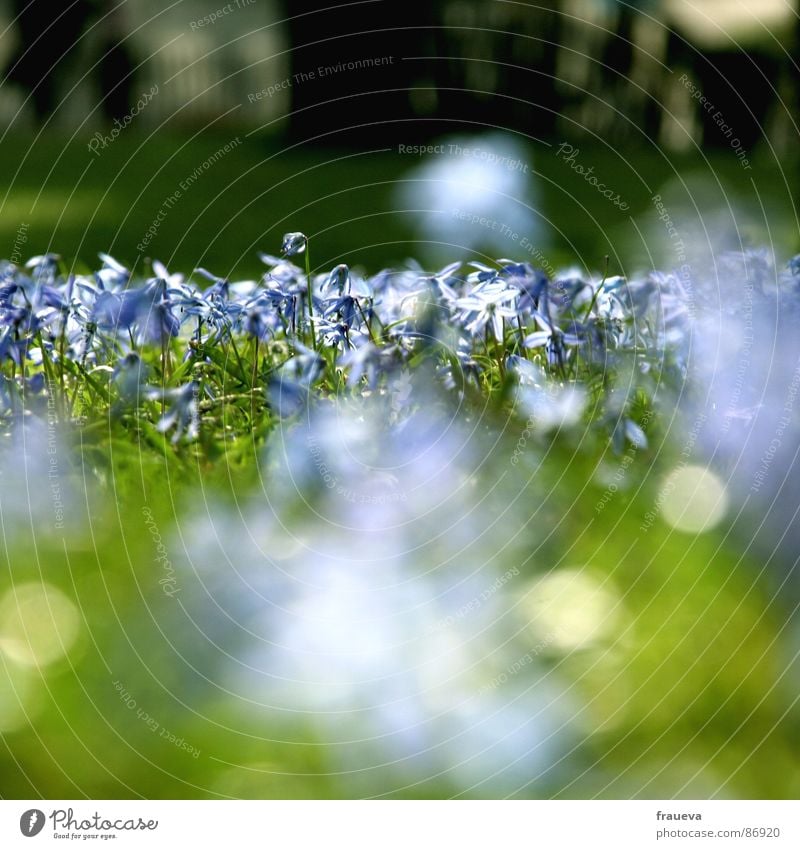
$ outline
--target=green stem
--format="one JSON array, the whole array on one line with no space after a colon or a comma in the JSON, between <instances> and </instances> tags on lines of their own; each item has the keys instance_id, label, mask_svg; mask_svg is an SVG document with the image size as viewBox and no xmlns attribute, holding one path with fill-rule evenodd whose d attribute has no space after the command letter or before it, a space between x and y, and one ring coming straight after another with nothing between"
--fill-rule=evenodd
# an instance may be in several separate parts
<instances>
[{"instance_id":1,"label":"green stem","mask_svg":"<svg viewBox=\"0 0 800 849\"><path fill-rule=\"evenodd\" d=\"M505 366L503 356L505 341L505 334L503 334L503 342L501 342L495 338L495 342L494 346L495 352L495 356L498 366L501 383L505 377ZM501 317L501 322L505 321Z\"/></svg>"},{"instance_id":2,"label":"green stem","mask_svg":"<svg viewBox=\"0 0 800 849\"><path fill-rule=\"evenodd\" d=\"M48 398L54 392L55 382L53 371L44 343L41 333L38 336L42 358L42 363L45 374L47 386ZM55 398L53 405L60 409L62 404L55 405ZM63 422L63 410L59 410L62 414L60 417Z\"/></svg>"},{"instance_id":3,"label":"green stem","mask_svg":"<svg viewBox=\"0 0 800 849\"><path fill-rule=\"evenodd\" d=\"M161 412L162 418L165 413L165 397L167 377L166 376L166 342L164 337L162 334L161 349L161 359L162 381Z\"/></svg>"},{"instance_id":4,"label":"green stem","mask_svg":"<svg viewBox=\"0 0 800 849\"><path fill-rule=\"evenodd\" d=\"M258 368L259 346L259 340L257 336L254 336L254 355L252 374L252 385L255 390L258 376Z\"/></svg>"},{"instance_id":5,"label":"green stem","mask_svg":"<svg viewBox=\"0 0 800 849\"><path fill-rule=\"evenodd\" d=\"M605 257L605 269L603 278L594 293L587 312L587 317L591 316L592 311L596 303L598 297L603 288L608 276L609 258L607 254Z\"/></svg>"},{"instance_id":6,"label":"green stem","mask_svg":"<svg viewBox=\"0 0 800 849\"><path fill-rule=\"evenodd\" d=\"M59 379L62 402L65 395L65 379L64 364L66 341L67 319L67 313L62 318L62 324L59 343Z\"/></svg>"},{"instance_id":7,"label":"green stem","mask_svg":"<svg viewBox=\"0 0 800 849\"><path fill-rule=\"evenodd\" d=\"M526 359L528 358L526 350L524 346L525 333L521 317L518 313L517 318L517 324L519 331L519 343L520 353L522 357Z\"/></svg>"},{"instance_id":8,"label":"green stem","mask_svg":"<svg viewBox=\"0 0 800 849\"><path fill-rule=\"evenodd\" d=\"M247 372L238 351L233 335L232 328L229 328L229 339L242 377L243 383L247 384Z\"/></svg>"},{"instance_id":9,"label":"green stem","mask_svg":"<svg viewBox=\"0 0 800 849\"><path fill-rule=\"evenodd\" d=\"M252 392L255 392L258 373L259 340L257 336L254 336L253 368L252 369ZM251 422L255 415L256 399L253 393L251 396Z\"/></svg>"},{"instance_id":10,"label":"green stem","mask_svg":"<svg viewBox=\"0 0 800 849\"><path fill-rule=\"evenodd\" d=\"M308 245L308 241L306 241L305 262L307 289L307 295L312 345L313 349L317 351L317 344L314 319L313 304L312 282L310 264L310 253Z\"/></svg>"},{"instance_id":11,"label":"green stem","mask_svg":"<svg viewBox=\"0 0 800 849\"><path fill-rule=\"evenodd\" d=\"M370 339L374 345L379 345L373 334L372 329L357 298L354 298L354 301L359 312L367 328Z\"/></svg>"}]
</instances>

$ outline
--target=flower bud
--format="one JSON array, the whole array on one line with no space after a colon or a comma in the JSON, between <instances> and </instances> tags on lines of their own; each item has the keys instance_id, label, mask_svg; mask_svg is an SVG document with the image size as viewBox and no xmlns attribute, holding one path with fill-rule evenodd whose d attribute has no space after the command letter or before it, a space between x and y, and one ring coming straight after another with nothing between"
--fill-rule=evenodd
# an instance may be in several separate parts
<instances>
[{"instance_id":1,"label":"flower bud","mask_svg":"<svg viewBox=\"0 0 800 849\"><path fill-rule=\"evenodd\" d=\"M302 232L292 232L284 235L282 243L282 253L286 256L291 256L303 253L306 249L307 245L307 238Z\"/></svg>"}]
</instances>

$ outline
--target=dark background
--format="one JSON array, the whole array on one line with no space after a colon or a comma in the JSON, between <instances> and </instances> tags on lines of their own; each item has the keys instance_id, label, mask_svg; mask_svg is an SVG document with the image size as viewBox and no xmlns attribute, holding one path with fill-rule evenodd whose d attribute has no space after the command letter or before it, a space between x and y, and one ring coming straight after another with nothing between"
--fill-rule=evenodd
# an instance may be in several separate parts
<instances>
[{"instance_id":1,"label":"dark background","mask_svg":"<svg viewBox=\"0 0 800 849\"><path fill-rule=\"evenodd\" d=\"M0 46L5 78L0 88L2 175L0 253L11 255L21 225L26 225L26 253L53 250L82 265L95 264L97 251L108 250L130 265L155 256L186 271L202 263L224 274L256 274L256 250L276 251L284 230L303 230L313 237L313 264L361 263L372 269L414 257L435 263L478 249L496 255L502 244L435 245L437 234L420 232L418 209L398 201L397 186L419 162L397 153L397 146L500 130L513 140L533 174L518 195L541 219L532 240L553 265L575 262L597 268L607 253L625 273L673 259L654 216L653 193L669 196L672 215L690 235L713 220L712 240L773 244L781 255L800 249L793 195L797 172L798 24L791 7L765 0L747 5L767 22L763 27L737 22L735 10L711 1L706 19L687 14L687 4L676 2L598 2L508 3L465 0L419 4L384 2L325 3L241 1L212 22L201 20L220 8L189 0L177 4L73 2L54 15L42 1L3 4L5 27ZM144 253L136 249L166 197L216 150L238 136L243 143L206 170L165 219ZM580 161L627 198L629 211L615 209L553 152L565 139L580 150ZM680 78L684 74L732 128L752 167L745 170L712 114L700 107ZM86 147L95 132L108 137L116 120L130 123L96 156ZM137 100L155 84L160 88L152 102L131 118ZM378 58L382 65L348 69L346 63ZM341 69L322 76L316 70L326 66Z\"/></svg>"}]
</instances>

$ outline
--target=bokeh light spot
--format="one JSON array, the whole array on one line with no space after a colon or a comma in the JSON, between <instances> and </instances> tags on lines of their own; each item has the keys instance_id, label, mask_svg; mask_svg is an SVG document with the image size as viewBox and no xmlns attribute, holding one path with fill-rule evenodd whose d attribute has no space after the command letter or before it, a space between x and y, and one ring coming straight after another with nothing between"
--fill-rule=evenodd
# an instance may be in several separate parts
<instances>
[{"instance_id":1,"label":"bokeh light spot","mask_svg":"<svg viewBox=\"0 0 800 849\"><path fill-rule=\"evenodd\" d=\"M547 575L534 584L526 598L526 612L530 618L530 627L534 632L537 639L562 650L587 649L609 634L615 626L618 618L616 614L617 596L583 570L565 569Z\"/></svg>"},{"instance_id":2,"label":"bokeh light spot","mask_svg":"<svg viewBox=\"0 0 800 849\"><path fill-rule=\"evenodd\" d=\"M718 524L724 517L728 506L728 499L724 485L716 475L704 466L689 465L678 469L670 473L665 480L660 497L663 518L674 529L688 533L699 533L709 530Z\"/></svg>"},{"instance_id":3,"label":"bokeh light spot","mask_svg":"<svg viewBox=\"0 0 800 849\"><path fill-rule=\"evenodd\" d=\"M7 658L23 666L46 666L59 660L68 653L75 643L79 635L81 620L77 607L63 592L50 584L31 582L15 586L6 592L0 604L0 649Z\"/></svg>"}]
</instances>

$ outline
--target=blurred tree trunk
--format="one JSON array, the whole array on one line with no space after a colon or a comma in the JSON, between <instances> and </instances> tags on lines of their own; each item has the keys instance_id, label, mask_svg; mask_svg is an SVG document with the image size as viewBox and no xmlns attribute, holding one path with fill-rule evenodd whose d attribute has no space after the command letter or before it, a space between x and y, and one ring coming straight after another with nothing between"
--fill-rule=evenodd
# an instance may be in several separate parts
<instances>
[{"instance_id":1,"label":"blurred tree trunk","mask_svg":"<svg viewBox=\"0 0 800 849\"><path fill-rule=\"evenodd\" d=\"M93 4L87 0L67 0L63 7L40 0L14 0L11 11L19 34L20 45L8 69L9 79L30 90L30 97L38 119L43 122L59 107L58 79L64 76L65 70L74 60L79 48L79 41L93 12Z\"/></svg>"},{"instance_id":2,"label":"blurred tree trunk","mask_svg":"<svg viewBox=\"0 0 800 849\"><path fill-rule=\"evenodd\" d=\"M394 0L326 9L323 3L301 0L287 4L291 49L291 98L290 131L296 138L309 139L327 132L329 141L425 139L444 133L498 126L544 137L552 134L561 107L554 80L560 33L559 0L544 8L534 3L499 4L476 0L405 3ZM371 68L347 69L346 63L367 59L384 62ZM342 62L345 67L332 73L320 73L326 68L337 68ZM367 123L371 125L355 130L351 128Z\"/></svg>"},{"instance_id":3,"label":"blurred tree trunk","mask_svg":"<svg viewBox=\"0 0 800 849\"><path fill-rule=\"evenodd\" d=\"M782 65L782 57L766 32L762 39L743 46L732 39L720 44L698 38L693 39L676 27L670 39L668 63L671 68L685 67L700 94L706 98L706 107L697 100L692 101L697 120L702 129L702 144L709 148L730 149L736 139L749 152L768 132L766 124L774 108L777 96L776 91Z\"/></svg>"},{"instance_id":4,"label":"blurred tree trunk","mask_svg":"<svg viewBox=\"0 0 800 849\"><path fill-rule=\"evenodd\" d=\"M403 58L433 54L433 24L438 3L406 3L387 0L373 3L332 5L312 0L286 0L291 48L291 98L290 131L296 138L311 139L326 134L326 143L376 142L395 137L406 139L411 135L424 135L425 131L414 123L413 91L420 76L420 61Z\"/></svg>"},{"instance_id":5,"label":"blurred tree trunk","mask_svg":"<svg viewBox=\"0 0 800 849\"><path fill-rule=\"evenodd\" d=\"M97 74L103 111L109 120L122 119L130 110L132 102L132 93L134 81L135 63L131 50L128 36L132 27L126 18L124 5L115 5L113 0L104 0L99 5L98 14L102 15Z\"/></svg>"}]
</instances>

